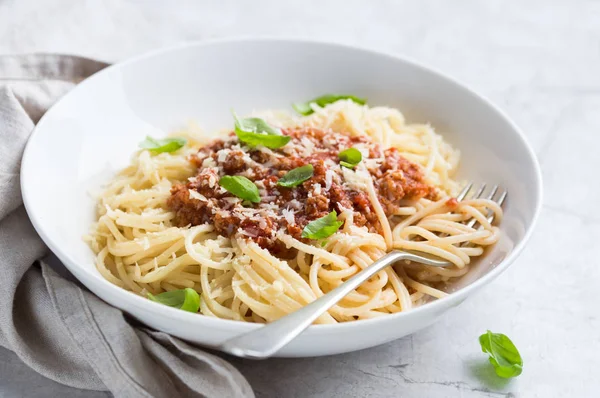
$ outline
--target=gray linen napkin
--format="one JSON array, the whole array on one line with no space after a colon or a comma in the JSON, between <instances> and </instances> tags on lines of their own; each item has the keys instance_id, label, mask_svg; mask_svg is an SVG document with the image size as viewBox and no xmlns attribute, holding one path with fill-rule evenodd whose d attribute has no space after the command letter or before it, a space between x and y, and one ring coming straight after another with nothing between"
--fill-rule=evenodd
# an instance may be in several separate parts
<instances>
[{"instance_id":1,"label":"gray linen napkin","mask_svg":"<svg viewBox=\"0 0 600 398\"><path fill-rule=\"evenodd\" d=\"M46 377L73 387L94 390L107 390L119 397L250 397L254 395L247 381L234 367L225 361L166 334L149 330L132 323L123 313L102 301L76 283L61 276L41 260L47 249L33 228L22 205L19 178L20 161L27 139L35 124L51 104L81 80L105 67L105 63L74 56L36 54L24 56L0 56L0 345L12 350L29 366Z\"/></svg>"}]
</instances>

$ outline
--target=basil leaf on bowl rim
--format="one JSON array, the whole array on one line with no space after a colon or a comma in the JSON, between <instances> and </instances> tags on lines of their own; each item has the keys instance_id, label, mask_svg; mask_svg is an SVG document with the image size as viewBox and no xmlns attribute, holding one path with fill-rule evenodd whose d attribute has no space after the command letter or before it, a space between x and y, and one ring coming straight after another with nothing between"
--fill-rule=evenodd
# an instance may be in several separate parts
<instances>
[{"instance_id":1,"label":"basil leaf on bowl rim","mask_svg":"<svg viewBox=\"0 0 600 398\"><path fill-rule=\"evenodd\" d=\"M362 105L366 104L366 99L357 97L352 95L346 95L326 94L319 97L313 99L306 102L297 103L293 103L292 106L294 110L302 115L307 116L315 112L314 111L311 105L314 104L318 105L320 107L324 107L329 104L337 102L339 100L349 99L358 104Z\"/></svg>"},{"instance_id":2,"label":"basil leaf on bowl rim","mask_svg":"<svg viewBox=\"0 0 600 398\"><path fill-rule=\"evenodd\" d=\"M298 186L298 185L312 177L314 173L314 169L311 163L303 166L293 169L287 172L283 177L279 179L277 185L289 188Z\"/></svg>"},{"instance_id":3,"label":"basil leaf on bowl rim","mask_svg":"<svg viewBox=\"0 0 600 398\"><path fill-rule=\"evenodd\" d=\"M259 203L261 200L259 192L257 187L254 182L243 176L222 176L219 181L219 185L225 189L232 194L241 199L249 201L253 203Z\"/></svg>"},{"instance_id":4,"label":"basil leaf on bowl rim","mask_svg":"<svg viewBox=\"0 0 600 398\"><path fill-rule=\"evenodd\" d=\"M337 221L337 214L334 210L325 216L310 222L304 228L302 232L302 238L319 239L326 238L337 232L343 223L343 221Z\"/></svg>"},{"instance_id":5,"label":"basil leaf on bowl rim","mask_svg":"<svg viewBox=\"0 0 600 398\"><path fill-rule=\"evenodd\" d=\"M235 113L233 113L234 119L235 120L234 129L236 135L240 141L252 147L262 145L271 149L277 149L286 145L291 139L291 137L283 135L282 134L280 129L270 126L267 122L259 118L253 118L239 119Z\"/></svg>"},{"instance_id":6,"label":"basil leaf on bowl rim","mask_svg":"<svg viewBox=\"0 0 600 398\"><path fill-rule=\"evenodd\" d=\"M354 148L350 148L338 153L338 157L340 161L340 165L352 169L362 161L362 154L358 149Z\"/></svg>"},{"instance_id":7,"label":"basil leaf on bowl rim","mask_svg":"<svg viewBox=\"0 0 600 398\"><path fill-rule=\"evenodd\" d=\"M489 361L493 366L497 375L503 378L510 378L518 376L522 373L523 361L517 348L506 335L499 333L493 333L489 330L478 338L483 352L489 354Z\"/></svg>"},{"instance_id":8,"label":"basil leaf on bowl rim","mask_svg":"<svg viewBox=\"0 0 600 398\"><path fill-rule=\"evenodd\" d=\"M150 293L147 294L148 299L168 306L190 312L197 313L200 307L200 296L196 291L190 288L182 289L164 292L157 295L154 295Z\"/></svg>"},{"instance_id":9,"label":"basil leaf on bowl rim","mask_svg":"<svg viewBox=\"0 0 600 398\"><path fill-rule=\"evenodd\" d=\"M144 141L140 142L139 147L150 151L155 154L167 152L172 152L177 150L186 145L187 141L185 138L175 137L160 139L155 139L147 135Z\"/></svg>"}]
</instances>

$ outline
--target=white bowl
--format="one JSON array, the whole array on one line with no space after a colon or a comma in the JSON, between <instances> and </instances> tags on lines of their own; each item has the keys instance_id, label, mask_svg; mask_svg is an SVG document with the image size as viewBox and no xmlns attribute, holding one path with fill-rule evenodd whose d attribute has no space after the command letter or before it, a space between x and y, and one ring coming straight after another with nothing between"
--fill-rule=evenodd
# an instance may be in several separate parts
<instances>
[{"instance_id":1,"label":"white bowl","mask_svg":"<svg viewBox=\"0 0 600 398\"><path fill-rule=\"evenodd\" d=\"M95 268L93 254L82 238L94 220L95 202L91 195L113 173L126 165L138 144L147 134L161 136L194 120L210 131L231 125L231 108L242 114L266 108L289 108L290 103L326 93L349 93L368 98L370 104L396 107L402 111L409 122L429 122L462 152L461 178L502 184L510 193L501 228L504 236L459 283L451 295L408 312L344 324L312 326L280 352L280 356L318 356L358 350L400 338L432 323L445 312L494 279L514 261L529 237L541 206L541 175L534 154L520 131L503 113L487 101L446 76L402 58L340 45L301 41L260 39L206 42L153 52L107 68L83 82L63 98L43 117L32 134L23 157L21 181L25 206L34 226L47 245L83 284L106 302L125 311L149 326L189 341L212 347L235 335L255 329L260 325L217 319L173 309L150 301L115 286L104 279Z\"/></svg>"}]
</instances>

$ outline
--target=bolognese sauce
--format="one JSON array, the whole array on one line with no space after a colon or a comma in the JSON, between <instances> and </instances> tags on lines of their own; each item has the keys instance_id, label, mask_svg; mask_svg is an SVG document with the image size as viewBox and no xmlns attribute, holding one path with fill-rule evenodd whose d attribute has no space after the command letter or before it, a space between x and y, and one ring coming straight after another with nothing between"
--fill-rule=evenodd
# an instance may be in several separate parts
<instances>
[{"instance_id":1,"label":"bolognese sauce","mask_svg":"<svg viewBox=\"0 0 600 398\"><path fill-rule=\"evenodd\" d=\"M286 248L275 238L279 230L301 240L302 230L308 223L335 211L339 214L345 211L351 211L354 225L364 226L373 232L381 233L378 219L366 192L349 183L346 178L351 170L344 170L339 161L338 154L347 148L357 148L362 154L363 161L356 167L370 174L375 191L386 215L390 217L397 213L403 199L416 200L420 198L436 199L437 190L426 182L419 166L402 157L396 148L385 149L367 137L310 128L282 130L283 134L292 138L288 144L278 149L271 149L261 146L251 148L240 142L234 133L224 139L219 139L202 148L190 159L198 168L198 173L184 184L174 185L167 205L176 215L176 222L181 226L211 223L219 234L229 237L238 234L244 235L275 254L283 254ZM220 178L226 175L237 175L246 177L258 187L260 195L260 203L246 202L230 193L219 185ZM297 186L288 188L278 185L278 181L289 171L309 164L313 166L313 176Z\"/></svg>"}]
</instances>

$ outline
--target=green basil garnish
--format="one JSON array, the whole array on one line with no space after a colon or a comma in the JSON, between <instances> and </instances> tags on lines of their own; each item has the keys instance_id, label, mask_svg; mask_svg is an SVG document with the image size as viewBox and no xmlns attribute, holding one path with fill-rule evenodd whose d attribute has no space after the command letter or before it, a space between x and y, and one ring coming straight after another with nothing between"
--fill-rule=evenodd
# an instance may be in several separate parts
<instances>
[{"instance_id":1,"label":"green basil garnish","mask_svg":"<svg viewBox=\"0 0 600 398\"><path fill-rule=\"evenodd\" d=\"M148 299L168 306L195 313L197 313L200 307L200 296L196 291L190 288L185 288L161 293L155 296L150 293L147 293Z\"/></svg>"},{"instance_id":2,"label":"green basil garnish","mask_svg":"<svg viewBox=\"0 0 600 398\"><path fill-rule=\"evenodd\" d=\"M146 139L139 144L139 147L146 149L156 154L166 152L172 152L177 150L186 145L187 139L174 137L175 138L155 139L147 135Z\"/></svg>"},{"instance_id":3,"label":"green basil garnish","mask_svg":"<svg viewBox=\"0 0 600 398\"><path fill-rule=\"evenodd\" d=\"M304 238L315 239L319 239L326 238L330 236L336 232L340 228L344 221L337 221L337 212L333 211L327 215L311 222L306 225L303 230L301 236Z\"/></svg>"},{"instance_id":4,"label":"green basil garnish","mask_svg":"<svg viewBox=\"0 0 600 398\"><path fill-rule=\"evenodd\" d=\"M349 148L339 153L340 165L352 169L362 161L362 155L360 151L354 148Z\"/></svg>"},{"instance_id":5,"label":"green basil garnish","mask_svg":"<svg viewBox=\"0 0 600 398\"><path fill-rule=\"evenodd\" d=\"M235 133L240 141L250 146L255 146L262 145L271 149L276 149L284 146L290 141L291 137L282 135L280 130L271 126L262 119L258 118L254 118L238 119L237 115L234 112L235 128Z\"/></svg>"},{"instance_id":6,"label":"green basil garnish","mask_svg":"<svg viewBox=\"0 0 600 398\"><path fill-rule=\"evenodd\" d=\"M309 165L302 166L289 171L278 181L278 185L289 188L297 186L303 182L309 179L313 176L314 169L312 165L308 164Z\"/></svg>"},{"instance_id":7,"label":"green basil garnish","mask_svg":"<svg viewBox=\"0 0 600 398\"><path fill-rule=\"evenodd\" d=\"M366 99L361 98L351 95L343 95L328 94L321 96L303 103L293 103L292 106L297 112L305 116L312 114L314 112L311 106L313 103L321 107L323 107L327 105L335 102L339 100L349 99L356 103L363 105L366 103Z\"/></svg>"},{"instance_id":8,"label":"green basil garnish","mask_svg":"<svg viewBox=\"0 0 600 398\"><path fill-rule=\"evenodd\" d=\"M224 188L229 192L239 198L255 203L259 203L261 200L259 192L257 187L254 182L243 176L222 176L219 181L219 185Z\"/></svg>"},{"instance_id":9,"label":"green basil garnish","mask_svg":"<svg viewBox=\"0 0 600 398\"><path fill-rule=\"evenodd\" d=\"M483 352L489 354L489 361L494 366L496 374L503 378L510 378L518 376L522 373L523 361L518 350L512 342L506 335L498 333L493 333L489 330L478 338Z\"/></svg>"}]
</instances>

